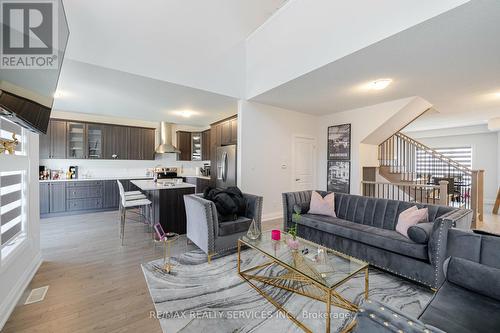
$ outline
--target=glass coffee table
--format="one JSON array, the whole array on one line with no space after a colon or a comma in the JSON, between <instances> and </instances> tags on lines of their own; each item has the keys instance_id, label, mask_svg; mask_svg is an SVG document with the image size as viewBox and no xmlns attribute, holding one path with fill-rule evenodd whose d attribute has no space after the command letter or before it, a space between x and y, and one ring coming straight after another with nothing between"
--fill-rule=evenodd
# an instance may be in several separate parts
<instances>
[{"instance_id":1,"label":"glass coffee table","mask_svg":"<svg viewBox=\"0 0 500 333\"><path fill-rule=\"evenodd\" d=\"M359 273L365 272L365 286L364 297L368 299L369 277L369 264L362 261L306 240L296 237L300 244L297 250L290 249L286 242L291 236L285 233L281 232L281 240L277 241L271 239L271 232L263 232L260 238L256 240L252 240L245 236L238 240L238 274L258 292L307 333L313 331L297 319L258 285L260 283L277 288L279 288L326 303L326 332L330 333L331 307L334 306L357 313L357 305L343 297L336 289ZM268 259L262 264L242 270L240 263L241 246L247 246L262 253ZM346 331L351 330L355 324L353 320ZM278 268L278 274L275 270L270 268ZM273 271L273 275L265 273Z\"/></svg>"}]
</instances>

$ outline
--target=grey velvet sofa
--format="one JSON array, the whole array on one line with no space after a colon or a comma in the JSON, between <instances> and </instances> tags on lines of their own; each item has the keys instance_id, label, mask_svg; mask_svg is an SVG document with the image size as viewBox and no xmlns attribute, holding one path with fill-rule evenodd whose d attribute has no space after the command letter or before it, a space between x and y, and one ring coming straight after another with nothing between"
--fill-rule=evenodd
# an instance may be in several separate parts
<instances>
[{"instance_id":1,"label":"grey velvet sofa","mask_svg":"<svg viewBox=\"0 0 500 333\"><path fill-rule=\"evenodd\" d=\"M453 255L444 262L445 282L417 318L410 317L397 310L375 301L370 301L362 304L356 319L357 324L353 332L421 332L425 329L431 332L440 332L459 333L480 332L491 333L500 331L500 237L481 235L459 230L450 230L448 242L448 254Z\"/></svg>"},{"instance_id":2,"label":"grey velvet sofa","mask_svg":"<svg viewBox=\"0 0 500 333\"><path fill-rule=\"evenodd\" d=\"M417 243L396 232L395 227L400 213L415 203L344 194L335 194L335 206L336 218L327 216L308 214L311 191L283 193L284 223L285 230L291 227L295 204L299 207L302 213L300 218L297 222L298 236L368 262L372 265L431 287L436 288L443 282L444 278L442 267L445 257L448 230L453 227L457 227L466 229L470 228L472 211L443 206L418 204L418 208L429 207L429 222L413 228L422 234L422 240ZM317 191L323 196L329 192Z\"/></svg>"},{"instance_id":3,"label":"grey velvet sofa","mask_svg":"<svg viewBox=\"0 0 500 333\"><path fill-rule=\"evenodd\" d=\"M247 202L246 212L245 216L239 216L236 221L219 222L217 212L214 202L204 199L202 194L184 195L187 220L187 238L207 254L209 260L214 254L233 249L237 247L237 241L241 236L246 234L253 218L260 230L261 225L263 197L249 194L243 194Z\"/></svg>"}]
</instances>

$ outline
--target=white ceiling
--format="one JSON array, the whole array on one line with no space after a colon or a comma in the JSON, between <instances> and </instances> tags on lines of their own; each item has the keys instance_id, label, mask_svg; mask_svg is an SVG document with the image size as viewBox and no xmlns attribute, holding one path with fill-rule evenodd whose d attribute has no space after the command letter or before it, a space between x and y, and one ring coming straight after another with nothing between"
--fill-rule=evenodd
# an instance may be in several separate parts
<instances>
[{"instance_id":1,"label":"white ceiling","mask_svg":"<svg viewBox=\"0 0 500 333\"><path fill-rule=\"evenodd\" d=\"M55 99L54 109L68 111L129 118L151 121L168 121L176 123L189 125L204 126L237 113L237 101L233 98L175 84L75 61L65 58L57 90L63 95ZM188 119L174 113L180 111L187 111L195 113Z\"/></svg>"},{"instance_id":2,"label":"white ceiling","mask_svg":"<svg viewBox=\"0 0 500 333\"><path fill-rule=\"evenodd\" d=\"M64 0L71 33L66 57L75 60L117 70L236 97L242 96L244 85L244 41L248 35L267 20L286 0L151 0L147 1L99 0Z\"/></svg>"},{"instance_id":3,"label":"white ceiling","mask_svg":"<svg viewBox=\"0 0 500 333\"><path fill-rule=\"evenodd\" d=\"M433 104L436 109L445 114L449 114L448 119L453 119L453 113L478 114L477 118L466 117L467 121L482 122L497 111L500 116L500 99L493 94L500 91L500 44L498 40L500 29L500 1L486 0L484 1L473 1L388 38L258 96L252 100L285 108L320 115L352 109L415 95L421 96ZM372 80L390 77L395 81L384 91L368 91L362 85ZM427 115L428 119L432 122L432 115Z\"/></svg>"}]
</instances>

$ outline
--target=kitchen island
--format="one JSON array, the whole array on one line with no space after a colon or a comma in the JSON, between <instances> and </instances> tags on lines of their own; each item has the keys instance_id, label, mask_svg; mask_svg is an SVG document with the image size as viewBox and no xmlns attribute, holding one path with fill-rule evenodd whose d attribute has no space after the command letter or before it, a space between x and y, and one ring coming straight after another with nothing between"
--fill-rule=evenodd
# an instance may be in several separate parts
<instances>
[{"instance_id":1,"label":"kitchen island","mask_svg":"<svg viewBox=\"0 0 500 333\"><path fill-rule=\"evenodd\" d=\"M161 181L155 182L152 180L132 180L131 183L139 188L152 202L153 207L152 212L152 218L155 223L160 223L165 232L174 232L180 234L186 234L186 214L183 196L195 193L196 186L185 182L179 183L172 183Z\"/></svg>"}]
</instances>

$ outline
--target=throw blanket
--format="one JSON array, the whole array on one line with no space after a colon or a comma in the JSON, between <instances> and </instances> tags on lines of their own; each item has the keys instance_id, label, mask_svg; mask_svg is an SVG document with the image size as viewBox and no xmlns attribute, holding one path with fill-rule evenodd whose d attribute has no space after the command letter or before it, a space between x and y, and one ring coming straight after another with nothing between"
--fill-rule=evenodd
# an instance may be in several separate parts
<instances>
[{"instance_id":1,"label":"throw blanket","mask_svg":"<svg viewBox=\"0 0 500 333\"><path fill-rule=\"evenodd\" d=\"M236 220L240 216L245 216L247 203L245 198L242 193L238 187L230 187L226 189L217 189L208 187L204 192L204 198L213 202L214 202L217 210L219 221L223 222L228 221L232 221Z\"/></svg>"}]
</instances>

